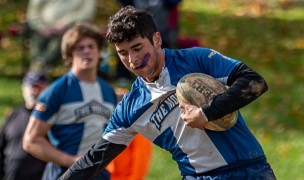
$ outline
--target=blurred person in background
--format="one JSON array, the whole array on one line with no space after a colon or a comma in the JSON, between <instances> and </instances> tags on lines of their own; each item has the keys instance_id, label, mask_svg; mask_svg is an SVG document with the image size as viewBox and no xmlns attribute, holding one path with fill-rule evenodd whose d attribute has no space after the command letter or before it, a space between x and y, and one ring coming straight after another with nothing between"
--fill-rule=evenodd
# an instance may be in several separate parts
<instances>
[{"instance_id":1,"label":"blurred person in background","mask_svg":"<svg viewBox=\"0 0 304 180\"><path fill-rule=\"evenodd\" d=\"M107 167L107 168L111 174L111 180L145 180L148 174L152 155L153 147L151 142L147 140L143 135L137 134L132 141L125 150L114 159Z\"/></svg>"},{"instance_id":2,"label":"blurred person in background","mask_svg":"<svg viewBox=\"0 0 304 180\"><path fill-rule=\"evenodd\" d=\"M23 135L31 113L35 106L38 95L47 87L48 83L47 76L43 72L39 71L30 71L25 74L23 79L22 86L22 93L24 101L20 106L12 111L12 112L5 120L0 133L0 179L7 180L40 180L42 176L46 163L34 157L28 153L24 151L22 147L22 143Z\"/></svg>"},{"instance_id":3,"label":"blurred person in background","mask_svg":"<svg viewBox=\"0 0 304 180\"><path fill-rule=\"evenodd\" d=\"M104 39L97 28L88 24L77 24L65 32L63 37L61 46L62 54L66 67L70 68L66 74L56 80L45 90L41 94L38 99L37 104L30 117L30 119L24 135L23 148L28 152L42 160L48 162L43 177L44 180L57 180L63 172L84 154L100 137L117 102L117 98L114 89L102 79L97 76L97 72L101 59L100 53L104 43ZM109 180L111 175L105 170L99 173L96 179ZM48 135L50 142L44 136Z\"/></svg>"},{"instance_id":4,"label":"blurred person in background","mask_svg":"<svg viewBox=\"0 0 304 180\"><path fill-rule=\"evenodd\" d=\"M66 30L74 24L78 22L91 22L94 20L96 12L96 4L95 0L88 0L84 1L80 0L68 0L70 1L62 0L30 0L27 7L26 18L28 26L30 33L30 60L31 58L30 66L41 68L47 68L51 70L61 59L60 44L62 36Z\"/></svg>"}]
</instances>

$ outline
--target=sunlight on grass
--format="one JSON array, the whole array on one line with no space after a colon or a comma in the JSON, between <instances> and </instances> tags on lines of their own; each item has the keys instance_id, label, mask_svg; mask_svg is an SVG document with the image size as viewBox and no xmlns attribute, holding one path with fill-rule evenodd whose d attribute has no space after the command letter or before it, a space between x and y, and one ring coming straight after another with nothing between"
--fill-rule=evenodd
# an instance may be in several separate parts
<instances>
[{"instance_id":1,"label":"sunlight on grass","mask_svg":"<svg viewBox=\"0 0 304 180\"><path fill-rule=\"evenodd\" d=\"M153 152L152 160L147 180L160 180L158 179L167 180L176 180L181 179L180 171L179 170L177 164L173 160L171 157L170 153L156 146L152 146L154 147Z\"/></svg>"},{"instance_id":2,"label":"sunlight on grass","mask_svg":"<svg viewBox=\"0 0 304 180\"><path fill-rule=\"evenodd\" d=\"M303 20L304 18L304 14L303 7L296 7L291 9L283 11L274 10L269 16L269 17L273 17L279 19L292 21Z\"/></svg>"},{"instance_id":3,"label":"sunlight on grass","mask_svg":"<svg viewBox=\"0 0 304 180\"><path fill-rule=\"evenodd\" d=\"M294 177L291 179L299 180L303 178L303 177L298 176L302 170L304 166L304 156L303 152L304 146L304 141L302 140L304 135L303 131L301 131L290 129L286 129L283 127L277 128L268 129L264 131L258 130L252 131L260 141L268 158L269 163L271 164L278 179L285 179L289 177Z\"/></svg>"}]
</instances>

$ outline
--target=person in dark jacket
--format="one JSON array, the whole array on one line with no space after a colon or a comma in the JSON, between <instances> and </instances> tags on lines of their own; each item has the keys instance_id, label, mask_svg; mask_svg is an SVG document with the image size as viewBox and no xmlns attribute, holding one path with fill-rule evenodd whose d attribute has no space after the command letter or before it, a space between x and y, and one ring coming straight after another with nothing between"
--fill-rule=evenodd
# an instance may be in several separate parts
<instances>
[{"instance_id":1,"label":"person in dark jacket","mask_svg":"<svg viewBox=\"0 0 304 180\"><path fill-rule=\"evenodd\" d=\"M42 72L38 71L30 71L24 76L22 86L22 90L24 101L20 106L12 111L6 118L2 127L0 134L0 179L7 180L40 180L45 167L46 163L34 157L28 153L23 150L22 145L23 134L29 119L29 117L36 103L36 99L42 90L44 90L48 83L46 75Z\"/></svg>"}]
</instances>

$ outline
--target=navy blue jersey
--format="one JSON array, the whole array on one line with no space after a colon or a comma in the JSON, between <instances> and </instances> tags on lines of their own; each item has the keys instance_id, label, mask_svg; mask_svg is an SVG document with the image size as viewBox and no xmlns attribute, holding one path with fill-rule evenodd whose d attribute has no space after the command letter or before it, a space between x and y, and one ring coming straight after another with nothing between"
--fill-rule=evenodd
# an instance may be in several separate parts
<instances>
[{"instance_id":1,"label":"navy blue jersey","mask_svg":"<svg viewBox=\"0 0 304 180\"><path fill-rule=\"evenodd\" d=\"M202 173L231 164L235 164L253 159L265 155L260 145L247 127L240 113L238 115L238 119L235 125L227 131L219 132L188 127L180 117L182 110L178 107L178 103L175 92L177 82L185 75L191 73L205 73L215 78L226 85L230 74L241 62L237 60L226 57L214 50L210 49L197 47L188 49L176 50L171 50L165 49L165 65L158 79L152 83L145 82L142 78L138 77L133 84L130 92L124 96L123 100L117 106L103 135L104 139L112 143L126 145L130 143L134 136L138 133L142 134L158 146L168 151L172 154L172 158L177 162L182 175L190 175Z\"/></svg>"},{"instance_id":2,"label":"navy blue jersey","mask_svg":"<svg viewBox=\"0 0 304 180\"><path fill-rule=\"evenodd\" d=\"M63 151L72 155L81 154L85 153L99 138L105 127L116 104L116 96L113 88L99 78L95 83L88 83L78 80L70 71L67 74L59 78L44 91L39 96L37 105L32 114L39 119L53 125L48 134L51 144Z\"/></svg>"}]
</instances>

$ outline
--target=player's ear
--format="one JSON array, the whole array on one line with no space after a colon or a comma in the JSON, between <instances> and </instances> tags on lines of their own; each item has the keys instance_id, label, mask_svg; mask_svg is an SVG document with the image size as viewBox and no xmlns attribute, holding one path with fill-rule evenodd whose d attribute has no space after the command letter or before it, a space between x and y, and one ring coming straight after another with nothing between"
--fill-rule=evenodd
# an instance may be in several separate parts
<instances>
[{"instance_id":1,"label":"player's ear","mask_svg":"<svg viewBox=\"0 0 304 180\"><path fill-rule=\"evenodd\" d=\"M159 32L155 32L157 33L154 33L153 37L153 41L154 45L156 48L160 48L162 44L162 41L161 36Z\"/></svg>"}]
</instances>

